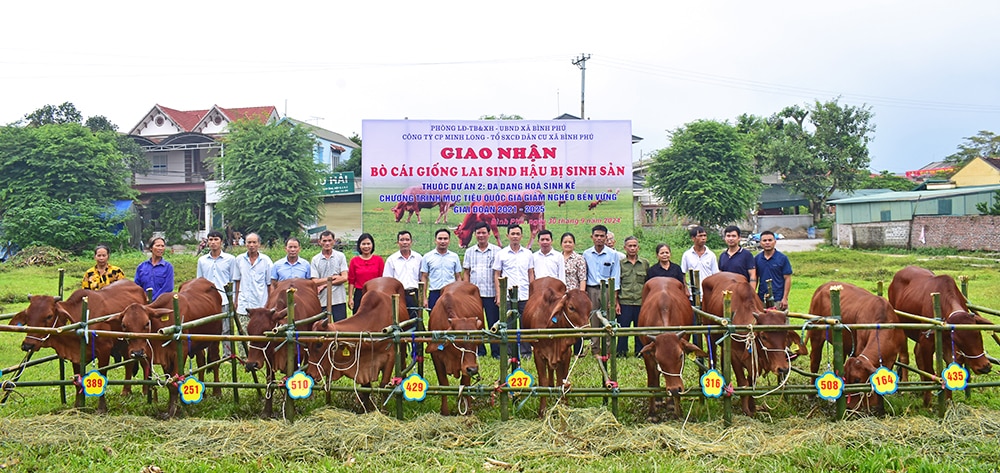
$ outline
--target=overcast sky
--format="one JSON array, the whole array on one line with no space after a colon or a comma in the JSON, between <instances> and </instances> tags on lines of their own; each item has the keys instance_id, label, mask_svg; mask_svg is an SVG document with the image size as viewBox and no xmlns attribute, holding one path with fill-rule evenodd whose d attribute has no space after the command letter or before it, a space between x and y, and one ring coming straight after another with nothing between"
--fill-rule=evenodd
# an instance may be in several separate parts
<instances>
[{"instance_id":1,"label":"overcast sky","mask_svg":"<svg viewBox=\"0 0 1000 473\"><path fill-rule=\"evenodd\" d=\"M858 1L820 2L759 2L733 1L637 2L545 1L488 2L269 2L262 8L255 2L18 2L5 5L0 38L0 123L10 123L43 105L72 101L85 116L104 115L126 132L155 104L183 110L274 105L281 113L347 135L361 132L362 119L475 119L484 114L518 114L527 119L551 119L563 113L580 114L581 70L570 61L584 53L592 55L586 63L586 117L593 119L631 120L634 134L644 139L633 147L633 160L669 145L668 131L696 119L734 120L741 113L769 115L788 105L841 97L841 103L872 106L876 129L871 147L872 170L913 170L952 153L963 138L984 130L1000 132L1000 63L996 49L1000 43L1000 2Z\"/></svg>"}]
</instances>

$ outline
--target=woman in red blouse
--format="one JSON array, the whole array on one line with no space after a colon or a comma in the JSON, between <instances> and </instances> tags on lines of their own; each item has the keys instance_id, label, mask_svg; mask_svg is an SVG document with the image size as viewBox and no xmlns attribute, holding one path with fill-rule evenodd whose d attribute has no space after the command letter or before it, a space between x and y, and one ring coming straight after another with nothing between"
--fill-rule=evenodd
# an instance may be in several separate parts
<instances>
[{"instance_id":1,"label":"woman in red blouse","mask_svg":"<svg viewBox=\"0 0 1000 473\"><path fill-rule=\"evenodd\" d=\"M366 282L377 277L381 277L384 269L384 261L382 257L374 254L374 240L371 234L365 232L358 238L356 248L359 255L352 258L349 263L348 276L348 298L347 303L353 312L360 305L360 301L363 294L363 287Z\"/></svg>"}]
</instances>

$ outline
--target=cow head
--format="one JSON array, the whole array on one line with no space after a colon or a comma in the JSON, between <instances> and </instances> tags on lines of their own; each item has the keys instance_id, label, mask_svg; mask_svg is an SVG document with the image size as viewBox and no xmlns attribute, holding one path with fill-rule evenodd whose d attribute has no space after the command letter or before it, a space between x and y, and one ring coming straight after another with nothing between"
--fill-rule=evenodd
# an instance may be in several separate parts
<instances>
[{"instance_id":1,"label":"cow head","mask_svg":"<svg viewBox=\"0 0 1000 473\"><path fill-rule=\"evenodd\" d=\"M951 334L955 350L956 362L962 364L971 371L980 374L988 374L991 370L991 365L986 357L981 331L973 330L956 330ZM946 318L946 322L953 325L966 324L980 324L991 325L990 321L979 315L961 311L955 311Z\"/></svg>"},{"instance_id":2,"label":"cow head","mask_svg":"<svg viewBox=\"0 0 1000 473\"><path fill-rule=\"evenodd\" d=\"M567 327L566 323L561 323L562 319L570 324L574 327L583 327L587 325L589 321L590 313L592 309L592 303L586 293L577 289L573 289L568 291L556 304L553 308L550 319L554 322L552 326L558 326Z\"/></svg>"},{"instance_id":3,"label":"cow head","mask_svg":"<svg viewBox=\"0 0 1000 473\"><path fill-rule=\"evenodd\" d=\"M684 362L684 356L688 353L693 353L700 357L709 356L702 349L682 338L676 333L663 333L658 335L639 352L644 357L652 356L660 373L665 377L665 388L670 395L678 395L683 388L682 374Z\"/></svg>"},{"instance_id":4,"label":"cow head","mask_svg":"<svg viewBox=\"0 0 1000 473\"><path fill-rule=\"evenodd\" d=\"M405 213L406 204L403 202L399 202L396 206L391 209L394 215L395 220L398 224Z\"/></svg>"},{"instance_id":5,"label":"cow head","mask_svg":"<svg viewBox=\"0 0 1000 473\"><path fill-rule=\"evenodd\" d=\"M427 352L431 354L438 352L451 356L446 356L446 369L449 374L457 378L465 376L476 377L478 373L477 351L482 342L472 341L457 341L438 343L432 342L427 345ZM449 325L447 330L466 331L475 331L482 330L483 324L482 319L467 317L448 318ZM450 361L457 361L457 363L447 363Z\"/></svg>"},{"instance_id":6,"label":"cow head","mask_svg":"<svg viewBox=\"0 0 1000 473\"><path fill-rule=\"evenodd\" d=\"M165 308L154 309L138 303L131 303L115 318L120 320L123 331L127 333L153 333L160 327L168 324L173 313L173 309ZM129 339L128 346L128 353L133 358L153 358L153 345L148 339Z\"/></svg>"},{"instance_id":7,"label":"cow head","mask_svg":"<svg viewBox=\"0 0 1000 473\"><path fill-rule=\"evenodd\" d=\"M769 371L774 373L780 381L785 379L789 372L789 356L786 350L788 346L788 331L769 331L765 332L756 332L756 341L752 349L762 349L764 353L763 358L758 353L758 359L760 363L760 373ZM787 325L787 317L785 313L775 310L767 310L762 314L755 312L753 314L757 325Z\"/></svg>"},{"instance_id":8,"label":"cow head","mask_svg":"<svg viewBox=\"0 0 1000 473\"><path fill-rule=\"evenodd\" d=\"M287 316L287 309L279 310L262 308L254 308L247 311L249 318L247 326L247 334L253 336L262 336L266 332L283 323ZM274 354L277 343L271 342L252 341L248 343L249 350L245 364L246 370L252 372L266 366L271 367L275 362Z\"/></svg>"},{"instance_id":9,"label":"cow head","mask_svg":"<svg viewBox=\"0 0 1000 473\"><path fill-rule=\"evenodd\" d=\"M309 344L306 353L308 361L307 374L317 381L324 379L328 375L333 376L336 372L334 368L336 356L335 352L343 342L336 343L334 340L321 340L317 339ZM322 331L326 332L335 331L335 324L331 324L328 319L322 319L313 323L312 331L318 332ZM348 346L348 350L352 349Z\"/></svg>"},{"instance_id":10,"label":"cow head","mask_svg":"<svg viewBox=\"0 0 1000 473\"><path fill-rule=\"evenodd\" d=\"M844 380L846 384L858 384L867 383L877 368L868 357L862 354L862 355L851 357L846 360L844 364ZM846 394L847 409L856 409L861 402L866 399L865 395L857 393Z\"/></svg>"},{"instance_id":11,"label":"cow head","mask_svg":"<svg viewBox=\"0 0 1000 473\"><path fill-rule=\"evenodd\" d=\"M45 295L29 296L29 306L23 311L18 313L10 320L10 325L22 325L34 327L56 328L72 321L70 315L58 305L59 298ZM31 352L49 346L48 341L51 335L47 334L40 336L33 334L27 334L21 345L22 351Z\"/></svg>"}]
</instances>

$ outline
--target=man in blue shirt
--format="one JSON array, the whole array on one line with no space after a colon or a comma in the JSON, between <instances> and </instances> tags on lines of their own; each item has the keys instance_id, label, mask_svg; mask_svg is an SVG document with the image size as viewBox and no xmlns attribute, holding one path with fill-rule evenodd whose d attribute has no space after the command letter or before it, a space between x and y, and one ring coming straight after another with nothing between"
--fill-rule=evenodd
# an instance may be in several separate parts
<instances>
[{"instance_id":1,"label":"man in blue shirt","mask_svg":"<svg viewBox=\"0 0 1000 473\"><path fill-rule=\"evenodd\" d=\"M272 286L278 281L294 278L299 278L312 279L317 277L310 263L300 258L299 259L300 243L296 237L289 237L285 242L286 257L280 259L273 264L271 272L271 282Z\"/></svg>"},{"instance_id":2,"label":"man in blue shirt","mask_svg":"<svg viewBox=\"0 0 1000 473\"><path fill-rule=\"evenodd\" d=\"M767 281L770 280L773 293L774 307L779 310L788 310L788 299L791 283L792 268L790 262L786 256L775 249L776 242L774 232L764 230L761 234L761 246L762 250L755 258L757 275L759 279L759 286L757 290L759 296L767 305L768 299L768 293Z\"/></svg>"},{"instance_id":3,"label":"man in blue shirt","mask_svg":"<svg viewBox=\"0 0 1000 473\"><path fill-rule=\"evenodd\" d=\"M420 264L420 272L421 280L430 291L425 299L425 306L432 311L444 286L453 282L463 280L463 272L461 263L457 254L449 250L451 231L442 227L435 232L436 250L424 254Z\"/></svg>"},{"instance_id":4,"label":"man in blue shirt","mask_svg":"<svg viewBox=\"0 0 1000 473\"><path fill-rule=\"evenodd\" d=\"M718 264L720 271L736 273L744 276L752 286L756 286L756 265L753 254L740 246L740 228L734 225L725 228L724 233L724 239L727 245L727 250L720 254Z\"/></svg>"},{"instance_id":5,"label":"man in blue shirt","mask_svg":"<svg viewBox=\"0 0 1000 473\"><path fill-rule=\"evenodd\" d=\"M614 288L616 292L620 291L620 265L618 252L606 246L607 228L603 225L595 225L592 229L592 240L595 245L584 251L583 257L587 265L587 274L586 291L591 300L593 309L602 309L600 302L601 295L600 286L601 281L610 278L614 278ZM593 354L599 354L600 341L599 337L593 337L591 349ZM593 315L590 320L593 328L600 328L600 321Z\"/></svg>"}]
</instances>

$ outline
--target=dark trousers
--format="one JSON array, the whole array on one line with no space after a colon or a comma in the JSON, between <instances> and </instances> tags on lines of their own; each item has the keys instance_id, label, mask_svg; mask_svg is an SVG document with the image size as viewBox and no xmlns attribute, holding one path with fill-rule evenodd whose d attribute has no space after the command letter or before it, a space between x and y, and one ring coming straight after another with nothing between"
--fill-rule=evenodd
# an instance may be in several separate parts
<instances>
[{"instance_id":1,"label":"dark trousers","mask_svg":"<svg viewBox=\"0 0 1000 473\"><path fill-rule=\"evenodd\" d=\"M346 303L341 303L339 304L335 304L330 307L330 312L334 321L339 321L347 319L347 307Z\"/></svg>"},{"instance_id":2,"label":"dark trousers","mask_svg":"<svg viewBox=\"0 0 1000 473\"><path fill-rule=\"evenodd\" d=\"M428 293L428 308L432 311L434 307L441 294L441 289L437 290L430 290Z\"/></svg>"},{"instance_id":3,"label":"dark trousers","mask_svg":"<svg viewBox=\"0 0 1000 473\"><path fill-rule=\"evenodd\" d=\"M527 342L522 342L518 344L512 344L510 350L509 348L509 353L517 353L515 346L519 344L519 352L522 357L531 356L532 350L532 346ZM520 327L520 320L523 315L526 304L526 301L518 301L517 304L518 314L519 312L518 321L518 327ZM516 332L515 335L516 338Z\"/></svg>"},{"instance_id":4,"label":"dark trousers","mask_svg":"<svg viewBox=\"0 0 1000 473\"><path fill-rule=\"evenodd\" d=\"M486 320L486 329L488 330L498 322L500 317L499 312L499 308L495 301L495 297L481 297L482 305ZM499 344L495 343L490 343L490 355L494 358L499 358ZM478 356L486 356L486 345L481 345L478 349Z\"/></svg>"},{"instance_id":5,"label":"dark trousers","mask_svg":"<svg viewBox=\"0 0 1000 473\"><path fill-rule=\"evenodd\" d=\"M587 294L591 300L594 312L603 308L600 304L601 294L600 286L591 286L587 285L586 290ZM592 353L597 354L600 352L600 337L591 337L591 349ZM601 324L598 318L592 313L590 317L591 327L594 328L601 328Z\"/></svg>"},{"instance_id":6,"label":"dark trousers","mask_svg":"<svg viewBox=\"0 0 1000 473\"><path fill-rule=\"evenodd\" d=\"M417 306L416 294L416 290L406 291L405 302L409 312L410 318L416 318L421 315L420 310Z\"/></svg>"},{"instance_id":7,"label":"dark trousers","mask_svg":"<svg viewBox=\"0 0 1000 473\"><path fill-rule=\"evenodd\" d=\"M638 326L638 318L641 305L627 305L621 304L621 313L617 319L620 327ZM616 354L620 356L626 356L628 353L628 336L620 336L617 341ZM638 336L634 336L634 353L638 355L643 346Z\"/></svg>"},{"instance_id":8,"label":"dark trousers","mask_svg":"<svg viewBox=\"0 0 1000 473\"><path fill-rule=\"evenodd\" d=\"M356 314L360 306L360 302L364 292L363 289L357 288L359 289L355 289L353 299L353 309L352 314Z\"/></svg>"}]
</instances>

